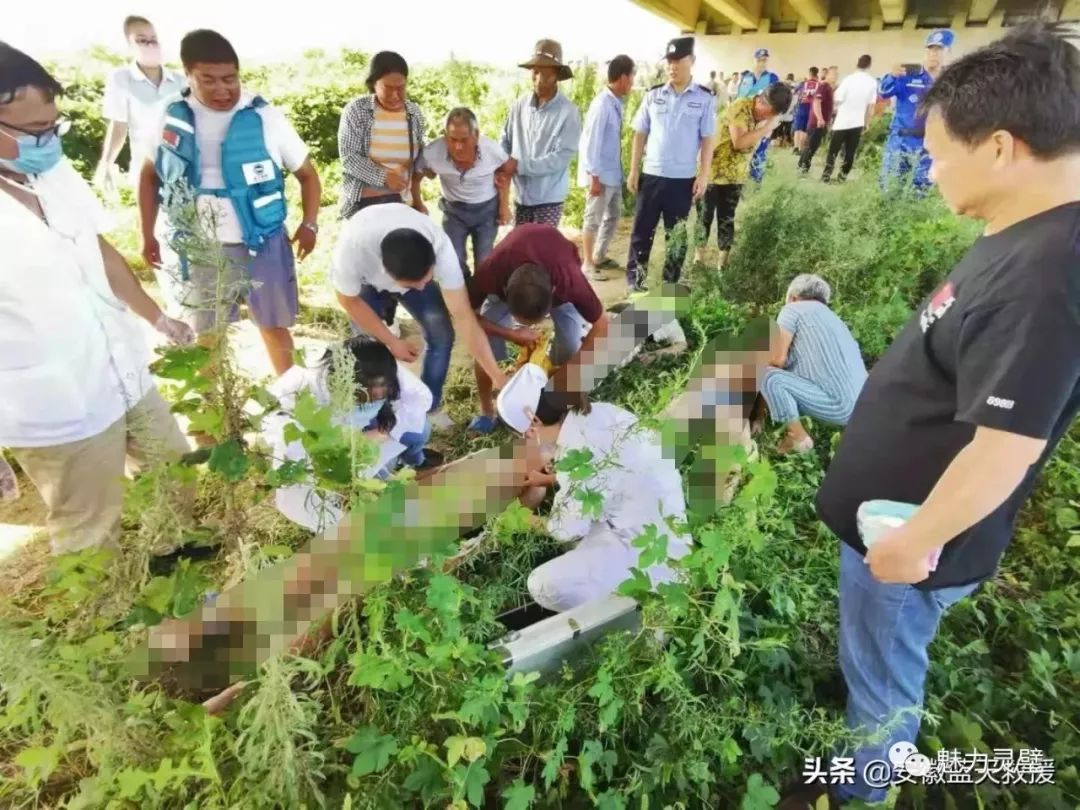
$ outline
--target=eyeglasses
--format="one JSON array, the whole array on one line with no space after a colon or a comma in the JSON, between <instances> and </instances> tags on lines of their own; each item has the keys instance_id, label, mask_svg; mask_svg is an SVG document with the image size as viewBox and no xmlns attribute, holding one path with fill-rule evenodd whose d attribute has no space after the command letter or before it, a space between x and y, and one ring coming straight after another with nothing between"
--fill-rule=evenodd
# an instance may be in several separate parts
<instances>
[{"instance_id":1,"label":"eyeglasses","mask_svg":"<svg viewBox=\"0 0 1080 810\"><path fill-rule=\"evenodd\" d=\"M54 125L41 130L30 130L8 123L0 121L0 126L10 129L35 138L35 145L39 147L47 143L54 137L62 137L70 130L71 122L66 119L58 119Z\"/></svg>"}]
</instances>

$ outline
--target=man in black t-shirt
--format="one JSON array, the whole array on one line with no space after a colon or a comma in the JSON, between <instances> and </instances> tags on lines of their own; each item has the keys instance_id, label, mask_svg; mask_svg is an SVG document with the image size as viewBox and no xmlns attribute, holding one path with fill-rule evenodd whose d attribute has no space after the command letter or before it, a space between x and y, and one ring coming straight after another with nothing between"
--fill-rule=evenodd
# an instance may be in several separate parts
<instances>
[{"instance_id":1,"label":"man in black t-shirt","mask_svg":"<svg viewBox=\"0 0 1080 810\"><path fill-rule=\"evenodd\" d=\"M1015 29L1005 38L967 56L945 70L926 97L926 146L933 159L933 178L954 212L986 221L984 233L915 314L871 372L817 498L818 515L841 540L840 589L840 663L848 688L848 724L871 733L892 721L880 742L854 751L855 783L834 788L837 800L881 801L886 789L868 784L866 766L876 759L893 766L893 778L903 777L901 760L917 736L929 647L943 611L993 574L1012 533L1014 521L1048 456L1075 418L1080 401L1080 53L1051 27L1036 23ZM855 524L858 505L877 498L921 505L908 522L865 549ZM943 548L936 570L931 570L931 551Z\"/></svg>"}]
</instances>

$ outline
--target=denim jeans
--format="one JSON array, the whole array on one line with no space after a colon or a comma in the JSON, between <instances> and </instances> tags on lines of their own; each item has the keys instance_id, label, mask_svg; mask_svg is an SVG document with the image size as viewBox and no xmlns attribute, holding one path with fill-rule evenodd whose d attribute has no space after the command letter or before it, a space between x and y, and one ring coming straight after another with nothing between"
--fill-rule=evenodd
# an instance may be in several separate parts
<instances>
[{"instance_id":1,"label":"denim jeans","mask_svg":"<svg viewBox=\"0 0 1080 810\"><path fill-rule=\"evenodd\" d=\"M551 360L556 366L564 363L578 352L585 336L591 327L578 312L574 304L566 302L552 309L550 315L554 325L554 339L550 353ZM495 296L489 296L481 309L481 317L505 327L512 328L516 325L506 303ZM489 341L496 361L501 363L507 356L507 347L505 339L489 336Z\"/></svg>"},{"instance_id":2,"label":"denim jeans","mask_svg":"<svg viewBox=\"0 0 1080 810\"><path fill-rule=\"evenodd\" d=\"M381 291L370 285L363 285L359 297L378 314L384 312L386 303L391 300L400 302L415 320L420 324L426 345L423 357L421 378L431 391L433 396L432 410L438 409L449 367L454 337L454 329L438 284L431 282L421 290L411 290L402 294ZM352 324L354 333L360 333L359 326Z\"/></svg>"},{"instance_id":3,"label":"denim jeans","mask_svg":"<svg viewBox=\"0 0 1080 810\"><path fill-rule=\"evenodd\" d=\"M419 432L405 432L397 440L406 447L399 457L400 461L404 464L411 467L418 467L424 463L425 458L424 449L431 433L431 423L425 420L424 429Z\"/></svg>"},{"instance_id":4,"label":"denim jeans","mask_svg":"<svg viewBox=\"0 0 1080 810\"><path fill-rule=\"evenodd\" d=\"M848 689L847 722L849 728L861 734L873 735L883 726L888 726L877 743L867 743L854 752L854 784L837 786L835 793L841 801L860 799L865 802L877 802L886 799L887 788L868 784L863 775L866 764L878 760L888 763L889 748L897 742L915 742L918 734L928 663L928 647L935 636L941 617L950 606L976 589L978 583L923 592L911 585L882 583L875 579L861 555L845 543L841 543L839 603L839 640L840 666ZM852 756L852 752L837 752L843 756Z\"/></svg>"},{"instance_id":5,"label":"denim jeans","mask_svg":"<svg viewBox=\"0 0 1080 810\"><path fill-rule=\"evenodd\" d=\"M453 245L466 280L472 276L467 261L467 242L471 236L472 242L474 263L477 268L491 252L498 230L498 195L488 201L474 204L440 199L439 205L444 214L442 227Z\"/></svg>"}]
</instances>

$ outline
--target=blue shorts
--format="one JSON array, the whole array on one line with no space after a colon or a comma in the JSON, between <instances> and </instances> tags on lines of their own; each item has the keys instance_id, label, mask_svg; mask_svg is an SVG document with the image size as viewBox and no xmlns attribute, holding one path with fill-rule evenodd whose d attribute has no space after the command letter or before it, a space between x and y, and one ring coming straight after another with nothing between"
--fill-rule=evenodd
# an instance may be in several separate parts
<instances>
[{"instance_id":1,"label":"blue shorts","mask_svg":"<svg viewBox=\"0 0 1080 810\"><path fill-rule=\"evenodd\" d=\"M811 108L811 104L799 104L794 115L793 131L799 131L806 132L808 128L809 119Z\"/></svg>"},{"instance_id":2,"label":"blue shorts","mask_svg":"<svg viewBox=\"0 0 1080 810\"><path fill-rule=\"evenodd\" d=\"M230 322L239 319L239 303L246 302L252 319L259 328L289 327L294 326L298 312L298 293L293 250L283 230L268 238L253 257L244 245L224 245L224 252L234 264L218 278L217 270L192 263L189 269L189 280L180 284L177 297L182 309L182 316L198 334L213 330L219 313L225 315Z\"/></svg>"}]
</instances>

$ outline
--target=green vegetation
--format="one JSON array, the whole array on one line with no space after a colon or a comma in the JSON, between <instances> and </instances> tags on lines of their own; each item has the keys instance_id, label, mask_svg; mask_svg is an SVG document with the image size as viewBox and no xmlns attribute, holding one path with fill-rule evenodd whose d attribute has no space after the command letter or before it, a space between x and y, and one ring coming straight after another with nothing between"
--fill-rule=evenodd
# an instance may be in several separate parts
<instances>
[{"instance_id":1,"label":"green vegetation","mask_svg":"<svg viewBox=\"0 0 1080 810\"><path fill-rule=\"evenodd\" d=\"M768 808L801 773L804 756L823 756L847 738L836 652L837 541L816 521L812 505L836 432L815 425L815 454L750 463L735 502L689 519L696 547L680 564L685 580L648 594L637 573L620 589L643 603L643 631L606 637L582 666L545 682L521 673L508 680L486 643L502 634L496 615L522 602L529 570L558 551L518 506L494 518L479 548L452 572L435 563L384 584L336 614L327 641L307 656L273 658L225 714L215 718L162 683L136 684L124 673L124 658L163 617L189 615L207 594L298 550L306 534L277 516L265 499L282 482L306 481L349 498L378 495L380 485L350 479L360 462L354 437L329 425L329 410L309 406L300 426L313 463L272 470L265 452L245 439L271 404L262 389L229 364L226 335L216 349L169 350L156 367L174 403L218 442L198 466L176 465L133 483L125 527L124 549L145 549L170 524L160 518L175 483L197 488L191 540L222 543L218 556L153 577L144 562L136 573L99 551L45 561L39 546L0 565L0 807L93 808L447 807ZM1058 764L1055 786L904 788L898 808L1075 808L1080 800L1080 561L1080 432L1075 428L1049 464L998 576L950 612L934 645L921 749L1040 748ZM820 271L834 286L838 310L852 325L871 361L879 355L918 300L972 240L975 229L948 214L938 200L883 199L866 172L839 189L794 179L781 164L743 206L731 269L718 287L701 284L683 324L694 348L717 335L737 336L758 312L775 312L788 279L799 272ZM365 57L346 53L343 63L312 52L291 76L324 78L288 91L295 120L326 162L332 160L336 113L357 88ZM651 417L685 385L690 357L629 364L604 381L596 396ZM441 75L419 71L409 86L435 112L460 99L481 107L487 130L505 109L508 95L491 96L482 71L454 64ZM463 410L470 393L462 370L446 388L451 414ZM646 564L667 552L648 532L637 541ZM587 482L591 460L580 455L565 461ZM248 79L275 88L263 70Z\"/></svg>"}]
</instances>

